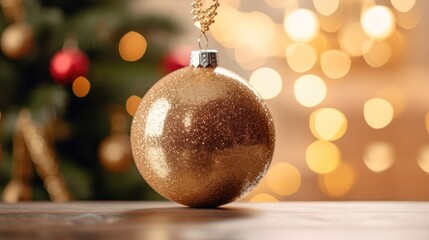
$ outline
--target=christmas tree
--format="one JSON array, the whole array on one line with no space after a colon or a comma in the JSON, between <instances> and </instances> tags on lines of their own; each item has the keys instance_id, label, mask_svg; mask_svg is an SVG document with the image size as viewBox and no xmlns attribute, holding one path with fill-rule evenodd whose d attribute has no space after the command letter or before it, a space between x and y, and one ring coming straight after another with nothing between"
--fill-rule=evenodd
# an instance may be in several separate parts
<instances>
[{"instance_id":1,"label":"christmas tree","mask_svg":"<svg viewBox=\"0 0 429 240\"><path fill-rule=\"evenodd\" d=\"M39 150L34 145L44 143L46 156L52 156L59 168L58 175L64 180L72 199L84 200L143 199L159 199L158 195L147 186L132 162L129 146L128 132L133 112L141 97L172 65L166 66L163 62L168 54L168 41L181 31L170 19L156 15L146 15L133 14L128 1L68 0L1 0L2 11L0 19L1 51L0 56L0 189L5 200L6 191L11 192L23 191L21 187L11 184L16 179L18 148L24 146L23 155L27 154L30 160L21 171L27 172L30 180L27 198L37 200L48 200L50 183L46 181L47 176L43 172L43 156L38 163L33 155ZM39 128L39 142L29 143L26 134ZM21 130L24 137L20 140L17 128L19 122L23 115L28 117ZM22 109L26 109L31 115L23 113Z\"/></svg>"}]
</instances>

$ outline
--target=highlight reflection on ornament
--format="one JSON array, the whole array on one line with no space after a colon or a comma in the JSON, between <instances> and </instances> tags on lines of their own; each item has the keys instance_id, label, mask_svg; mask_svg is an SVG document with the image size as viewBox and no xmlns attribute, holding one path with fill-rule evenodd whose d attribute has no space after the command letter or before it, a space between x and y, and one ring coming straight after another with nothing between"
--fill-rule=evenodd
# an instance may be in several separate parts
<instances>
[{"instance_id":1,"label":"highlight reflection on ornament","mask_svg":"<svg viewBox=\"0 0 429 240\"><path fill-rule=\"evenodd\" d=\"M269 112L263 100L249 84L233 73L220 67L200 67L185 67L166 76L150 89L143 99L135 115L131 131L131 141L134 158L138 169L145 179L154 189L167 198L191 207L214 207L228 203L241 198L256 185L268 169L274 151L274 126ZM203 49L195 54L204 53ZM201 57L200 62L205 60Z\"/></svg>"}]
</instances>

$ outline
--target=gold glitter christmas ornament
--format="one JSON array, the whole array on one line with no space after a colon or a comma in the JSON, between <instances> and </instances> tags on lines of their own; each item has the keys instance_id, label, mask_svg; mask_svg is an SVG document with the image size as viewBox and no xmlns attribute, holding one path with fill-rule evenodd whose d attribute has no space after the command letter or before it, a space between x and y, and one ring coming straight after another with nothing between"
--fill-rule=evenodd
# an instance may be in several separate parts
<instances>
[{"instance_id":1,"label":"gold glitter christmas ornament","mask_svg":"<svg viewBox=\"0 0 429 240\"><path fill-rule=\"evenodd\" d=\"M132 152L138 169L148 184L164 197L190 207L216 207L237 200L253 189L266 172L273 156L275 137L273 121L266 105L255 89L239 76L217 65L217 50L202 50L199 40L200 50L191 52L190 66L175 71L158 81L144 96L134 117L131 129L131 142ZM193 1L194 16L200 14L196 21L202 20L201 37L207 38L205 34L213 20L216 10L201 10L201 1ZM213 1L213 9L218 7L217 1Z\"/></svg>"},{"instance_id":2,"label":"gold glitter christmas ornament","mask_svg":"<svg viewBox=\"0 0 429 240\"><path fill-rule=\"evenodd\" d=\"M6 27L1 36L1 49L6 56L12 59L21 59L29 55L33 49L34 45L34 34L32 28L28 24L24 23L15 23Z\"/></svg>"},{"instance_id":3,"label":"gold glitter christmas ornament","mask_svg":"<svg viewBox=\"0 0 429 240\"><path fill-rule=\"evenodd\" d=\"M134 117L131 132L131 141L134 158L139 171L148 183L159 193L167 198L191 207L216 207L239 199L252 189L264 175L271 161L274 149L274 128L271 116L263 100L249 84L237 75L221 67L217 67L213 51L197 51L192 54L191 62L192 66L180 69L164 77L148 91L142 100ZM208 54L213 58L205 58Z\"/></svg>"}]
</instances>

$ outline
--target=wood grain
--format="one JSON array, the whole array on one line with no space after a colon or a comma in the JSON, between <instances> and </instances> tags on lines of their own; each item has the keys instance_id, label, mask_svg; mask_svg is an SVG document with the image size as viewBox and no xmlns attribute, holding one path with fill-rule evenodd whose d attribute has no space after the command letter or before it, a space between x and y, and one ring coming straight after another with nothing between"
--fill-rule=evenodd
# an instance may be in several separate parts
<instances>
[{"instance_id":1,"label":"wood grain","mask_svg":"<svg viewBox=\"0 0 429 240\"><path fill-rule=\"evenodd\" d=\"M0 239L10 240L25 239L88 239L95 240L126 239L124 240L143 239L254 239L349 239L429 239L429 202L288 202L267 204L241 203L230 204L223 208L213 209L192 209L165 202L80 202L56 204L52 203L39 203L0 204Z\"/></svg>"}]
</instances>

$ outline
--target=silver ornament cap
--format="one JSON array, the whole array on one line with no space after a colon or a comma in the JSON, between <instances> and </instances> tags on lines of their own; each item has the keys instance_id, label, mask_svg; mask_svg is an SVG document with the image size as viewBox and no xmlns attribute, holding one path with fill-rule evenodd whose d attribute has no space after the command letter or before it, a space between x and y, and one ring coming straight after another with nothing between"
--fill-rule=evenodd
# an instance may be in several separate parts
<instances>
[{"instance_id":1,"label":"silver ornament cap","mask_svg":"<svg viewBox=\"0 0 429 240\"><path fill-rule=\"evenodd\" d=\"M190 58L190 66L193 66L194 68L203 67L201 68L206 68L210 67L215 68L219 65L218 64L217 50L211 49L207 50L197 50L191 51Z\"/></svg>"}]
</instances>

